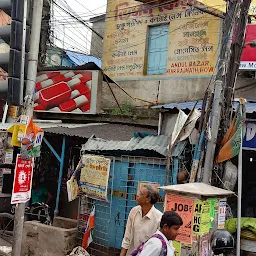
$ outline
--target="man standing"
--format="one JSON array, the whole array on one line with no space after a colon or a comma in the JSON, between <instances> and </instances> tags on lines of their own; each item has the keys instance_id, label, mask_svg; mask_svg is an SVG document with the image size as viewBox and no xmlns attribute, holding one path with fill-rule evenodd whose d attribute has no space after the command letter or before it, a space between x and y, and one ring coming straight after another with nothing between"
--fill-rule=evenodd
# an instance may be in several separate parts
<instances>
[{"instance_id":1,"label":"man standing","mask_svg":"<svg viewBox=\"0 0 256 256\"><path fill-rule=\"evenodd\" d=\"M153 206L158 202L159 198L159 192L154 188L150 185L143 185L138 193L136 200L138 206L132 208L128 217L125 234L123 239L122 246L122 250L120 256L130 255L130 253L142 243L146 241L156 232L159 227L161 218L162 218L162 213Z\"/></svg>"}]
</instances>

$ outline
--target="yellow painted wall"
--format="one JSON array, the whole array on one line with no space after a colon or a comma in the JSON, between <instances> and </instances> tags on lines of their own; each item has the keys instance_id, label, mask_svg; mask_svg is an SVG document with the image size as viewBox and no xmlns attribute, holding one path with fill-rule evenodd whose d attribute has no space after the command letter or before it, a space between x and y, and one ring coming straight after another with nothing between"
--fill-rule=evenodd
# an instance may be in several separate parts
<instances>
[{"instance_id":1,"label":"yellow painted wall","mask_svg":"<svg viewBox=\"0 0 256 256\"><path fill-rule=\"evenodd\" d=\"M133 0L109 0L108 4L106 22L106 31L104 43L103 68L108 75L117 81L123 80L158 79L162 79L190 77L210 77L214 74L219 47L221 22L219 18L213 16L188 7L184 4L179 4L183 1L175 1L171 4L163 4L145 5ZM166 73L165 75L156 75L150 76L146 75L147 59L147 41L148 26L170 23L169 38L169 44Z\"/></svg>"}]
</instances>

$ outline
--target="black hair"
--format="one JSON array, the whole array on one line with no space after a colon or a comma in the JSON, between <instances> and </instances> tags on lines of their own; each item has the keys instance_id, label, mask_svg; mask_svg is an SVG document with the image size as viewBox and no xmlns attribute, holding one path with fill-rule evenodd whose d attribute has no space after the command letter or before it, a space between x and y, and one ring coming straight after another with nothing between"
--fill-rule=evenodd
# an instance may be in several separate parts
<instances>
[{"instance_id":1,"label":"black hair","mask_svg":"<svg viewBox=\"0 0 256 256\"><path fill-rule=\"evenodd\" d=\"M182 226L183 224L182 218L174 211L167 211L163 214L160 224L160 228L163 228L165 224L169 227L176 225L177 226Z\"/></svg>"},{"instance_id":2,"label":"black hair","mask_svg":"<svg viewBox=\"0 0 256 256\"><path fill-rule=\"evenodd\" d=\"M147 188L148 192L148 197L150 198L150 202L152 205L156 204L159 200L160 196L158 191L149 184L146 184L142 186L146 188Z\"/></svg>"}]
</instances>

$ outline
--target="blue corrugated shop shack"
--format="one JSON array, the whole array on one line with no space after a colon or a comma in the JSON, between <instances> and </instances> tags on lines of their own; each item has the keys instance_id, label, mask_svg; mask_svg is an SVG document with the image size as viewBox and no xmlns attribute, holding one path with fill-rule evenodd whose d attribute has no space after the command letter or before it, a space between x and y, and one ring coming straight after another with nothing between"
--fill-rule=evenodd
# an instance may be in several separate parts
<instances>
[{"instance_id":1,"label":"blue corrugated shop shack","mask_svg":"<svg viewBox=\"0 0 256 256\"><path fill-rule=\"evenodd\" d=\"M168 136L160 136L146 136L143 138L136 136L129 141L110 141L97 138L91 138L82 147L81 154L89 154L102 155L111 158L111 166L109 182L108 202L104 202L88 199L82 196L80 199L80 212L89 212L94 204L96 210L95 217L94 240L89 249L90 255L119 255L127 218L132 207L136 206L136 195L139 182L153 182L162 186L166 184L166 158L167 154ZM164 196L162 191L160 202L155 206L161 211L163 211L163 200ZM168 178L168 184L172 184L172 170ZM185 150L185 143L183 143L184 146L180 147L179 153ZM182 159L181 154L179 159Z\"/></svg>"}]
</instances>

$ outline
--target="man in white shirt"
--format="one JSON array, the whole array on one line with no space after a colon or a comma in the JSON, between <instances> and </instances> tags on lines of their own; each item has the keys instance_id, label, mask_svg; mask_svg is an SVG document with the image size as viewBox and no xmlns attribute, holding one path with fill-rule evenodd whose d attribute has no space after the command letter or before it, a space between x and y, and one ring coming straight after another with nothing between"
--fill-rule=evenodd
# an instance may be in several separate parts
<instances>
[{"instance_id":1,"label":"man in white shirt","mask_svg":"<svg viewBox=\"0 0 256 256\"><path fill-rule=\"evenodd\" d=\"M175 212L171 211L168 211L163 214L160 224L160 231L158 231L144 244L143 248L139 254L136 255L143 256L175 256L174 252L175 250L173 246L171 241L176 239L178 232L179 228L183 225L183 222L180 216ZM155 236L159 236L162 238L161 239L154 237Z\"/></svg>"},{"instance_id":2,"label":"man in white shirt","mask_svg":"<svg viewBox=\"0 0 256 256\"><path fill-rule=\"evenodd\" d=\"M125 234L123 239L122 246L122 250L119 256L128 256L136 248L142 243L146 241L156 232L159 227L160 221L163 214L153 206L158 202L159 198L159 193L153 186L149 185L143 185L140 189L136 199L138 206L132 208L128 217Z\"/></svg>"}]
</instances>

